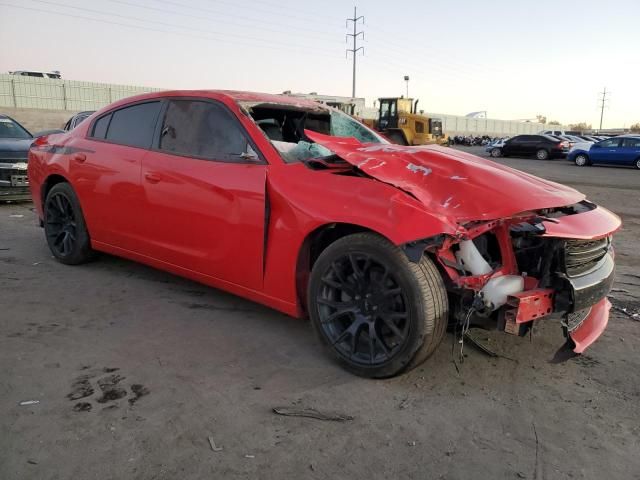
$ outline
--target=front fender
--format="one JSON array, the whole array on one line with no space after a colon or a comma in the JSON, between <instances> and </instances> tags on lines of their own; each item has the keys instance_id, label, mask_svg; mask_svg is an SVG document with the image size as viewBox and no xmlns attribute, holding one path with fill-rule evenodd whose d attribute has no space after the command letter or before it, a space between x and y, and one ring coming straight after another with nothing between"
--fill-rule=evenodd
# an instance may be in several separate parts
<instances>
[{"instance_id":1,"label":"front fender","mask_svg":"<svg viewBox=\"0 0 640 480\"><path fill-rule=\"evenodd\" d=\"M296 266L302 249L310 235L323 226L336 223L353 225L379 234L398 246L442 234L455 235L457 226L445 218L427 211L422 204L408 194L390 185L368 177L340 174L333 171L313 171L300 163L269 169L267 185L267 196L269 204L269 211L265 250L264 289L266 294L296 304Z\"/></svg>"}]
</instances>

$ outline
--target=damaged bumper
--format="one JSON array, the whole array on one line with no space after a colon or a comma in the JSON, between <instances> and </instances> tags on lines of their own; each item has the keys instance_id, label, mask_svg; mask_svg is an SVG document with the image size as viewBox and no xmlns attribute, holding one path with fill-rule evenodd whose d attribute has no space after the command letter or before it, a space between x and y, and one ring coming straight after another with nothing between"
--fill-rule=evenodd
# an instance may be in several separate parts
<instances>
[{"instance_id":1,"label":"damaged bumper","mask_svg":"<svg viewBox=\"0 0 640 480\"><path fill-rule=\"evenodd\" d=\"M610 305L607 296L614 282L615 268L612 235L621 225L620 219L610 212L586 201L558 212L544 211L528 216L488 222L467 227L459 239L451 239L434 252L451 281L450 290L459 297L463 317L471 312L478 317L495 319L498 328L510 334L524 335L536 320L544 318L560 318L566 336L573 342L575 353L581 353L602 334L608 322Z\"/></svg>"}]
</instances>

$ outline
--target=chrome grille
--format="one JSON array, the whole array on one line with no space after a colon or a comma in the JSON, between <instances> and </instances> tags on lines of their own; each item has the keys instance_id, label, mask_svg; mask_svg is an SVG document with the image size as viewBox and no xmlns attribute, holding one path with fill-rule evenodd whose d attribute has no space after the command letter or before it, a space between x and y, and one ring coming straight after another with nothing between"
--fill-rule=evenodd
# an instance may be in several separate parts
<instances>
[{"instance_id":1,"label":"chrome grille","mask_svg":"<svg viewBox=\"0 0 640 480\"><path fill-rule=\"evenodd\" d=\"M572 277L582 275L592 270L604 257L607 253L609 249L611 241L611 236L596 240L568 240L565 244L565 269L567 276Z\"/></svg>"}]
</instances>

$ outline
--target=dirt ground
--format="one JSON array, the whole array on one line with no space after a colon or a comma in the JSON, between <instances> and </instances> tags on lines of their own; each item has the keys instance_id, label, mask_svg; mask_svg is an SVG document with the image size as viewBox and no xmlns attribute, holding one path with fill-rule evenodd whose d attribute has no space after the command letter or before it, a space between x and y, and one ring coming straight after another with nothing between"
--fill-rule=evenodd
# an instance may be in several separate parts
<instances>
[{"instance_id":1,"label":"dirt ground","mask_svg":"<svg viewBox=\"0 0 640 480\"><path fill-rule=\"evenodd\" d=\"M0 205L0 479L347 479L407 478L432 479L640 479L640 320L615 310L605 334L585 355L569 358L558 353L564 342L559 324L541 321L530 338L517 338L493 332L476 332L500 357L490 357L466 344L464 363L454 366L451 333L429 361L410 373L384 381L365 380L346 373L327 359L307 324L234 296L106 254L87 266L69 267L53 261L30 205ZM617 168L578 168L566 162L509 159L502 162L577 188L623 217L624 228L615 240L619 268L612 302L631 313L639 311L640 277L640 171ZM308 407L354 417L342 422L276 415L273 407ZM35 399L40 403L19 405Z\"/></svg>"}]
</instances>

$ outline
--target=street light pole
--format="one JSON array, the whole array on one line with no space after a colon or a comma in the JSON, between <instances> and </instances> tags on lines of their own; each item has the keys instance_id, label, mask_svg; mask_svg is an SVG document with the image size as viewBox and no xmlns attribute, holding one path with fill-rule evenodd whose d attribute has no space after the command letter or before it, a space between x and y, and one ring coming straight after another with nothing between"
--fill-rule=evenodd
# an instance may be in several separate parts
<instances>
[{"instance_id":1,"label":"street light pole","mask_svg":"<svg viewBox=\"0 0 640 480\"><path fill-rule=\"evenodd\" d=\"M407 74L406 76L405 74L404 79L406 83L406 98L409 98L409 80L410 78Z\"/></svg>"}]
</instances>

